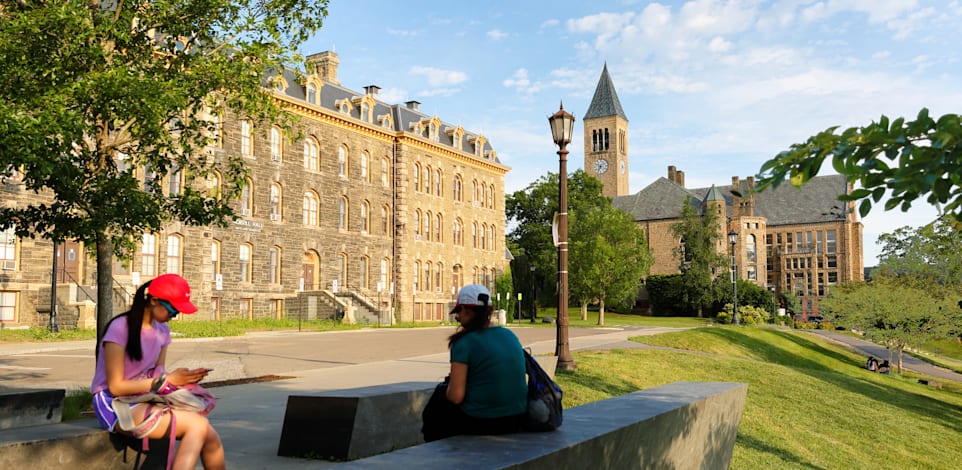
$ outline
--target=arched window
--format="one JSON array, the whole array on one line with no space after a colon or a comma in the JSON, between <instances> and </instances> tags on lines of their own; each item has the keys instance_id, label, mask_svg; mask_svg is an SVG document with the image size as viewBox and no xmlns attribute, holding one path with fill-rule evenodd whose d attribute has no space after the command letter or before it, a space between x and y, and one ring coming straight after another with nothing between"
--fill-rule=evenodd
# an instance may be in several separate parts
<instances>
[{"instance_id":1,"label":"arched window","mask_svg":"<svg viewBox=\"0 0 962 470\"><path fill-rule=\"evenodd\" d=\"M318 171L319 159L319 147L317 141L312 137L308 137L304 143L304 168L311 171Z\"/></svg>"},{"instance_id":2,"label":"arched window","mask_svg":"<svg viewBox=\"0 0 962 470\"><path fill-rule=\"evenodd\" d=\"M270 135L270 148L271 160L275 162L280 162L283 148L282 147L282 140L281 133L280 129L275 126L271 128Z\"/></svg>"},{"instance_id":3,"label":"arched window","mask_svg":"<svg viewBox=\"0 0 962 470\"><path fill-rule=\"evenodd\" d=\"M184 172L179 168L181 167L174 165L169 172L169 177L168 196L178 196L182 194L184 182Z\"/></svg>"},{"instance_id":4,"label":"arched window","mask_svg":"<svg viewBox=\"0 0 962 470\"><path fill-rule=\"evenodd\" d=\"M251 282L252 270L252 246L249 244L241 244L239 247L239 278L240 282Z\"/></svg>"},{"instance_id":5,"label":"arched window","mask_svg":"<svg viewBox=\"0 0 962 470\"><path fill-rule=\"evenodd\" d=\"M342 196L339 200L338 205L338 229L344 231L348 230L348 202L347 198Z\"/></svg>"},{"instance_id":6,"label":"arched window","mask_svg":"<svg viewBox=\"0 0 962 470\"><path fill-rule=\"evenodd\" d=\"M310 226L318 226L318 197L312 190L305 193L303 200L303 224Z\"/></svg>"},{"instance_id":7,"label":"arched window","mask_svg":"<svg viewBox=\"0 0 962 470\"><path fill-rule=\"evenodd\" d=\"M454 265L452 268L452 286L456 292L458 290L463 286L463 276L462 267L459 265Z\"/></svg>"},{"instance_id":8,"label":"arched window","mask_svg":"<svg viewBox=\"0 0 962 470\"><path fill-rule=\"evenodd\" d=\"M432 287L432 263L429 261L424 264L423 281L423 285L422 289L426 291L431 291Z\"/></svg>"},{"instance_id":9,"label":"arched window","mask_svg":"<svg viewBox=\"0 0 962 470\"><path fill-rule=\"evenodd\" d=\"M386 236L390 234L389 229L390 225L389 212L388 206L384 205L381 209L381 222L382 234Z\"/></svg>"},{"instance_id":10,"label":"arched window","mask_svg":"<svg viewBox=\"0 0 962 470\"><path fill-rule=\"evenodd\" d=\"M482 249L486 249L486 238L487 226L488 225L484 224L481 227L480 234L479 232L480 238L479 247Z\"/></svg>"},{"instance_id":11,"label":"arched window","mask_svg":"<svg viewBox=\"0 0 962 470\"><path fill-rule=\"evenodd\" d=\"M368 103L361 103L360 108L360 118L361 120L366 122L370 122L369 115L369 107Z\"/></svg>"},{"instance_id":12,"label":"arched window","mask_svg":"<svg viewBox=\"0 0 962 470\"><path fill-rule=\"evenodd\" d=\"M439 243L442 242L442 231L443 223L442 216L439 212L436 216L434 227L435 233L434 240Z\"/></svg>"},{"instance_id":13,"label":"arched window","mask_svg":"<svg viewBox=\"0 0 962 470\"><path fill-rule=\"evenodd\" d=\"M431 184L432 170L429 166L425 168L423 179L423 190L426 194L430 194L432 189Z\"/></svg>"},{"instance_id":14,"label":"arched window","mask_svg":"<svg viewBox=\"0 0 962 470\"><path fill-rule=\"evenodd\" d=\"M443 264L439 262L434 265L434 283L437 292L442 292L443 288L441 275L443 268Z\"/></svg>"},{"instance_id":15,"label":"arched window","mask_svg":"<svg viewBox=\"0 0 962 470\"><path fill-rule=\"evenodd\" d=\"M216 171L212 171L207 177L206 183L208 195L213 198L219 199L221 195L221 184L222 178L220 173Z\"/></svg>"},{"instance_id":16,"label":"arched window","mask_svg":"<svg viewBox=\"0 0 962 470\"><path fill-rule=\"evenodd\" d=\"M369 205L368 201L362 201L360 208L360 220L361 232L366 234L369 230Z\"/></svg>"},{"instance_id":17,"label":"arched window","mask_svg":"<svg viewBox=\"0 0 962 470\"><path fill-rule=\"evenodd\" d=\"M250 120L241 120L240 124L241 126L241 155L245 157L253 157L253 145L252 126Z\"/></svg>"},{"instance_id":18,"label":"arched window","mask_svg":"<svg viewBox=\"0 0 962 470\"><path fill-rule=\"evenodd\" d=\"M746 258L749 263L755 263L757 259L756 238L754 234L749 234L746 238Z\"/></svg>"},{"instance_id":19,"label":"arched window","mask_svg":"<svg viewBox=\"0 0 962 470\"><path fill-rule=\"evenodd\" d=\"M459 202L463 201L462 196L462 181L460 175L455 175L453 183L453 199Z\"/></svg>"},{"instance_id":20,"label":"arched window","mask_svg":"<svg viewBox=\"0 0 962 470\"><path fill-rule=\"evenodd\" d=\"M179 234L172 234L167 237L166 273L181 274L183 265L183 258L182 254L183 244L183 237Z\"/></svg>"},{"instance_id":21,"label":"arched window","mask_svg":"<svg viewBox=\"0 0 962 470\"><path fill-rule=\"evenodd\" d=\"M432 233L431 226L433 216L430 211L425 214L423 221L423 235L424 239L430 241L432 237Z\"/></svg>"},{"instance_id":22,"label":"arched window","mask_svg":"<svg viewBox=\"0 0 962 470\"><path fill-rule=\"evenodd\" d=\"M367 289L370 285L369 280L369 276L370 258L366 256L362 256L359 261L358 266L359 283L361 288Z\"/></svg>"},{"instance_id":23,"label":"arched window","mask_svg":"<svg viewBox=\"0 0 962 470\"><path fill-rule=\"evenodd\" d=\"M361 176L361 180L364 182L370 182L369 172L368 169L369 155L367 151L363 151L361 154L360 166Z\"/></svg>"},{"instance_id":24,"label":"arched window","mask_svg":"<svg viewBox=\"0 0 962 470\"><path fill-rule=\"evenodd\" d=\"M156 275L157 268L156 261L157 250L156 243L156 239L155 235L148 233L144 233L142 237L141 250L141 275L147 277L152 277Z\"/></svg>"},{"instance_id":25,"label":"arched window","mask_svg":"<svg viewBox=\"0 0 962 470\"><path fill-rule=\"evenodd\" d=\"M387 157L383 157L381 161L381 179L382 187L389 188L389 173L390 163Z\"/></svg>"},{"instance_id":26,"label":"arched window","mask_svg":"<svg viewBox=\"0 0 962 470\"><path fill-rule=\"evenodd\" d=\"M380 290L388 290L388 263L389 265L388 259L385 258L380 261L379 278Z\"/></svg>"},{"instance_id":27,"label":"arched window","mask_svg":"<svg viewBox=\"0 0 962 470\"><path fill-rule=\"evenodd\" d=\"M312 104L316 104L316 86L312 83L313 84L308 84L307 89L307 101Z\"/></svg>"},{"instance_id":28,"label":"arched window","mask_svg":"<svg viewBox=\"0 0 962 470\"><path fill-rule=\"evenodd\" d=\"M421 237L420 229L421 230L420 224L421 214L420 210L418 208L413 215L413 223L415 239L420 241Z\"/></svg>"},{"instance_id":29,"label":"arched window","mask_svg":"<svg viewBox=\"0 0 962 470\"><path fill-rule=\"evenodd\" d=\"M281 221L282 197L282 189L279 183L272 183L270 190L270 219L273 221Z\"/></svg>"},{"instance_id":30,"label":"arched window","mask_svg":"<svg viewBox=\"0 0 962 470\"><path fill-rule=\"evenodd\" d=\"M493 251L497 249L495 233L495 227L496 226L492 225L489 228L489 248Z\"/></svg>"},{"instance_id":31,"label":"arched window","mask_svg":"<svg viewBox=\"0 0 962 470\"><path fill-rule=\"evenodd\" d=\"M440 169L437 169L436 172L434 181L435 185L435 195L439 197L443 197L442 186L442 173Z\"/></svg>"},{"instance_id":32,"label":"arched window","mask_svg":"<svg viewBox=\"0 0 962 470\"><path fill-rule=\"evenodd\" d=\"M475 206L480 205L479 200L479 189L477 180L472 180L472 193L473 203Z\"/></svg>"},{"instance_id":33,"label":"arched window","mask_svg":"<svg viewBox=\"0 0 962 470\"><path fill-rule=\"evenodd\" d=\"M347 178L348 176L348 153L347 149L343 146L338 148L338 174L340 177Z\"/></svg>"},{"instance_id":34,"label":"arched window","mask_svg":"<svg viewBox=\"0 0 962 470\"><path fill-rule=\"evenodd\" d=\"M478 248L478 226L476 222L472 224L472 232L471 237L472 235L473 248Z\"/></svg>"},{"instance_id":35,"label":"arched window","mask_svg":"<svg viewBox=\"0 0 962 470\"><path fill-rule=\"evenodd\" d=\"M495 207L495 188L493 184L489 186L489 192L490 196L489 201L489 208L494 209Z\"/></svg>"},{"instance_id":36,"label":"arched window","mask_svg":"<svg viewBox=\"0 0 962 470\"><path fill-rule=\"evenodd\" d=\"M347 286L348 276L348 255L345 253L341 253L338 257L339 285L343 286Z\"/></svg>"},{"instance_id":37,"label":"arched window","mask_svg":"<svg viewBox=\"0 0 962 470\"><path fill-rule=\"evenodd\" d=\"M456 219L453 224L452 237L452 242L456 245L463 246L463 238L462 234L463 228L462 223L460 219Z\"/></svg>"},{"instance_id":38,"label":"arched window","mask_svg":"<svg viewBox=\"0 0 962 470\"><path fill-rule=\"evenodd\" d=\"M412 169L412 176L413 188L415 192L419 191L420 187L420 164L415 164Z\"/></svg>"},{"instance_id":39,"label":"arched window","mask_svg":"<svg viewBox=\"0 0 962 470\"><path fill-rule=\"evenodd\" d=\"M245 178L241 191L240 200L240 216L247 217L253 215L253 181L249 178Z\"/></svg>"},{"instance_id":40,"label":"arched window","mask_svg":"<svg viewBox=\"0 0 962 470\"><path fill-rule=\"evenodd\" d=\"M269 251L268 279L270 284L281 284L281 255L282 249L278 246L272 246Z\"/></svg>"}]
</instances>

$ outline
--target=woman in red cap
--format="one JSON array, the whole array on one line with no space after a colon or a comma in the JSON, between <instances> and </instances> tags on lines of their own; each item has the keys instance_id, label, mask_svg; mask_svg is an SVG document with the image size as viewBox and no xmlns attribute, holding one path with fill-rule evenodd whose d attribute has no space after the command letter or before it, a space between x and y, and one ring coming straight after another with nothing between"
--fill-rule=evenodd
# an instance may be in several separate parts
<instances>
[{"instance_id":1,"label":"woman in red cap","mask_svg":"<svg viewBox=\"0 0 962 470\"><path fill-rule=\"evenodd\" d=\"M103 427L109 431L156 439L166 438L173 417L176 436L181 442L168 467L175 469L194 469L198 460L209 470L225 468L224 451L220 438L205 416L196 412L174 409L167 413L149 413L149 404L131 405L130 414L138 428L137 432L121 431L113 405L113 398L156 392L169 385L180 387L200 382L209 373L207 368L192 369L180 368L168 372L164 369L167 349L171 341L170 328L166 323L180 313L190 314L198 311L190 299L190 287L184 278L175 274L164 274L139 286L130 310L112 319L108 325L100 346L96 369L91 388L96 416ZM154 422L144 424L145 418Z\"/></svg>"}]
</instances>

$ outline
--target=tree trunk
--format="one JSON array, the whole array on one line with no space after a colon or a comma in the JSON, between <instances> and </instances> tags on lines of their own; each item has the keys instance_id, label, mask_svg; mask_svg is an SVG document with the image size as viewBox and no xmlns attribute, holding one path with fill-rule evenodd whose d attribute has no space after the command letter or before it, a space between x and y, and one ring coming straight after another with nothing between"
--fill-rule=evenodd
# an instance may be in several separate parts
<instances>
[{"instance_id":1,"label":"tree trunk","mask_svg":"<svg viewBox=\"0 0 962 470\"><path fill-rule=\"evenodd\" d=\"M581 320L583 321L587 321L588 315L588 302L586 301L582 301L581 304Z\"/></svg>"},{"instance_id":2,"label":"tree trunk","mask_svg":"<svg viewBox=\"0 0 962 470\"><path fill-rule=\"evenodd\" d=\"M604 326L605 303L604 299L601 299L599 303L599 310L598 325L600 326Z\"/></svg>"},{"instance_id":3,"label":"tree trunk","mask_svg":"<svg viewBox=\"0 0 962 470\"><path fill-rule=\"evenodd\" d=\"M902 373L903 357L903 353L904 345L900 345L897 350L897 355L898 359L897 364L898 374L901 375Z\"/></svg>"},{"instance_id":4,"label":"tree trunk","mask_svg":"<svg viewBox=\"0 0 962 470\"><path fill-rule=\"evenodd\" d=\"M113 284L112 269L113 255L111 239L105 234L102 233L97 236L96 248L97 278L97 342L95 346L95 354L99 356L99 345L106 331L107 325L113 316L112 304L113 296L112 282Z\"/></svg>"}]
</instances>

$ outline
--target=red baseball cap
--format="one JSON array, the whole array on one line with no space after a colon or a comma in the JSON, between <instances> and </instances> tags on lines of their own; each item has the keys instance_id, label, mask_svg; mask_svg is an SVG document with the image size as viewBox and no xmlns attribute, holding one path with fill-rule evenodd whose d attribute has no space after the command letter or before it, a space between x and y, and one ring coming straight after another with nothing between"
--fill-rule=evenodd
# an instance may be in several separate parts
<instances>
[{"instance_id":1,"label":"red baseball cap","mask_svg":"<svg viewBox=\"0 0 962 470\"><path fill-rule=\"evenodd\" d=\"M148 288L148 294L156 298L164 300L171 304L179 313L190 314L195 312L199 309L190 301L190 288L188 283L182 276L175 274L164 274L153 279Z\"/></svg>"}]
</instances>

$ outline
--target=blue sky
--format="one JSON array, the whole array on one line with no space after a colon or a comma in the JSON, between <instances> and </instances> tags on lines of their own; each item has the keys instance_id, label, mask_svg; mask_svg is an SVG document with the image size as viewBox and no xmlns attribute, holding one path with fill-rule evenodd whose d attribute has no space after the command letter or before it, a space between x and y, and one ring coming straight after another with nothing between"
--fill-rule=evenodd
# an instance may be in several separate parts
<instances>
[{"instance_id":1,"label":"blue sky","mask_svg":"<svg viewBox=\"0 0 962 470\"><path fill-rule=\"evenodd\" d=\"M395 104L414 99L421 102L421 111L487 136L503 162L512 168L505 181L508 193L522 189L549 171L558 172L558 162L546 119L562 102L577 117L575 141L569 147L569 172L583 167L581 121L606 62L629 121L630 191L635 193L666 173L668 164L685 171L688 188L730 184L732 176L753 176L770 157L826 127L865 125L881 116L913 116L924 106L934 115L962 112L962 66L958 32L962 26L962 1L863 0L695 1L501 1L469 2L332 0L324 28L302 48L305 54L334 49L340 57L338 76L343 86L358 90L372 84L381 87L380 98ZM932 220L937 212L923 204L908 213L875 211L864 219L866 266L876 263L878 235L905 225L917 226Z\"/></svg>"}]
</instances>

